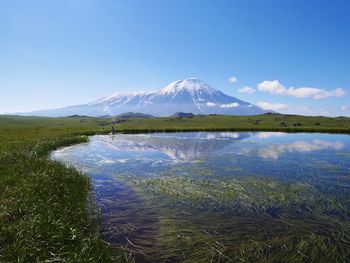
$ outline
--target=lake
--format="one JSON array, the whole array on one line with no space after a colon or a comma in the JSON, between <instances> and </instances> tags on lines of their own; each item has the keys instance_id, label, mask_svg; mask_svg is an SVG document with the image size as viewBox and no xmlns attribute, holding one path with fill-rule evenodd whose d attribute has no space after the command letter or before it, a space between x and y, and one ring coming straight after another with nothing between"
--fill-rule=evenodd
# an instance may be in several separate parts
<instances>
[{"instance_id":1,"label":"lake","mask_svg":"<svg viewBox=\"0 0 350 263\"><path fill-rule=\"evenodd\" d=\"M350 136L311 133L251 132L185 132L183 133L125 134L92 136L88 143L63 148L53 152L50 157L90 175L93 182L95 201L101 211L102 228L104 239L117 248L133 254L137 262L346 262L350 257Z\"/></svg>"}]
</instances>

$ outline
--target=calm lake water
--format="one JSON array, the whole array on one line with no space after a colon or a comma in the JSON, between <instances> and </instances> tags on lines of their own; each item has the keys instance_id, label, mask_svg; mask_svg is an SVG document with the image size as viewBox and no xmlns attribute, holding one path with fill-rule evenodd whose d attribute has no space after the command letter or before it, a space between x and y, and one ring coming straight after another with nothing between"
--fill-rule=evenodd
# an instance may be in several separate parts
<instances>
[{"instance_id":1,"label":"calm lake water","mask_svg":"<svg viewBox=\"0 0 350 263\"><path fill-rule=\"evenodd\" d=\"M53 152L51 157L90 175L93 180L95 199L101 211L104 238L111 244L133 254L138 262L249 262L253 261L278 262L285 257L285 262L329 262L326 260L345 260L349 257L350 235L349 217L350 205L350 135L308 134L291 134L275 132L192 132L188 133L164 133L129 135L124 134L96 136L90 137L89 143L71 146Z\"/></svg>"}]
</instances>

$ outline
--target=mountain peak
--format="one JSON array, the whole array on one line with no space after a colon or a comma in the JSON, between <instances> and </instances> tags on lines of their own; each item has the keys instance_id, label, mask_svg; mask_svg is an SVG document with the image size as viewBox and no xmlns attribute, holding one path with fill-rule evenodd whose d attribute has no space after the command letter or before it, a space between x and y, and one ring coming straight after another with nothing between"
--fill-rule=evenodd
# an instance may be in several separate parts
<instances>
[{"instance_id":1,"label":"mountain peak","mask_svg":"<svg viewBox=\"0 0 350 263\"><path fill-rule=\"evenodd\" d=\"M179 80L171 83L160 91L163 94L176 93L182 91L187 91L192 93L201 91L206 92L211 94L211 93L215 92L215 89L211 88L209 85L202 81L197 78L184 78L186 79Z\"/></svg>"}]
</instances>

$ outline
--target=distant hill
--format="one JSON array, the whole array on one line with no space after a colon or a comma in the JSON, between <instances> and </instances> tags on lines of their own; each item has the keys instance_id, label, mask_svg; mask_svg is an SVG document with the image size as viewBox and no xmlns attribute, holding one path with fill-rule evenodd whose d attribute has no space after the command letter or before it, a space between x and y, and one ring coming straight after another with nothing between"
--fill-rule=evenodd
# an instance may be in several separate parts
<instances>
[{"instance_id":1,"label":"distant hill","mask_svg":"<svg viewBox=\"0 0 350 263\"><path fill-rule=\"evenodd\" d=\"M116 115L112 117L119 118L153 118L155 117L149 114L138 113L130 112L126 112L128 113L124 113L117 115Z\"/></svg>"},{"instance_id":2,"label":"distant hill","mask_svg":"<svg viewBox=\"0 0 350 263\"><path fill-rule=\"evenodd\" d=\"M172 117L189 117L196 116L192 113L178 112L175 113L169 116Z\"/></svg>"},{"instance_id":3,"label":"distant hill","mask_svg":"<svg viewBox=\"0 0 350 263\"><path fill-rule=\"evenodd\" d=\"M88 117L90 116L83 115L73 114L75 115L70 115L65 117L72 118L83 118Z\"/></svg>"}]
</instances>

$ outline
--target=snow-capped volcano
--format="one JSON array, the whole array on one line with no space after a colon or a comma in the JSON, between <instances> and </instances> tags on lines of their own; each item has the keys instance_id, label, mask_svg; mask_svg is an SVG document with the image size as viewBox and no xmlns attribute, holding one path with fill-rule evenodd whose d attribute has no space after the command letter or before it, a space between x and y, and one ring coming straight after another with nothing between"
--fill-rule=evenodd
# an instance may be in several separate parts
<instances>
[{"instance_id":1,"label":"snow-capped volcano","mask_svg":"<svg viewBox=\"0 0 350 263\"><path fill-rule=\"evenodd\" d=\"M115 115L127 112L140 112L157 116L168 116L176 112L186 112L196 114L218 114L241 115L248 115L261 114L266 112L261 108L225 94L211 87L202 81L196 78L189 78L180 80L174 82L157 92L140 92L118 93L103 97L87 104L80 105L50 110L46 110L28 113L23 115L54 116L65 116L77 114L91 116Z\"/></svg>"}]
</instances>

